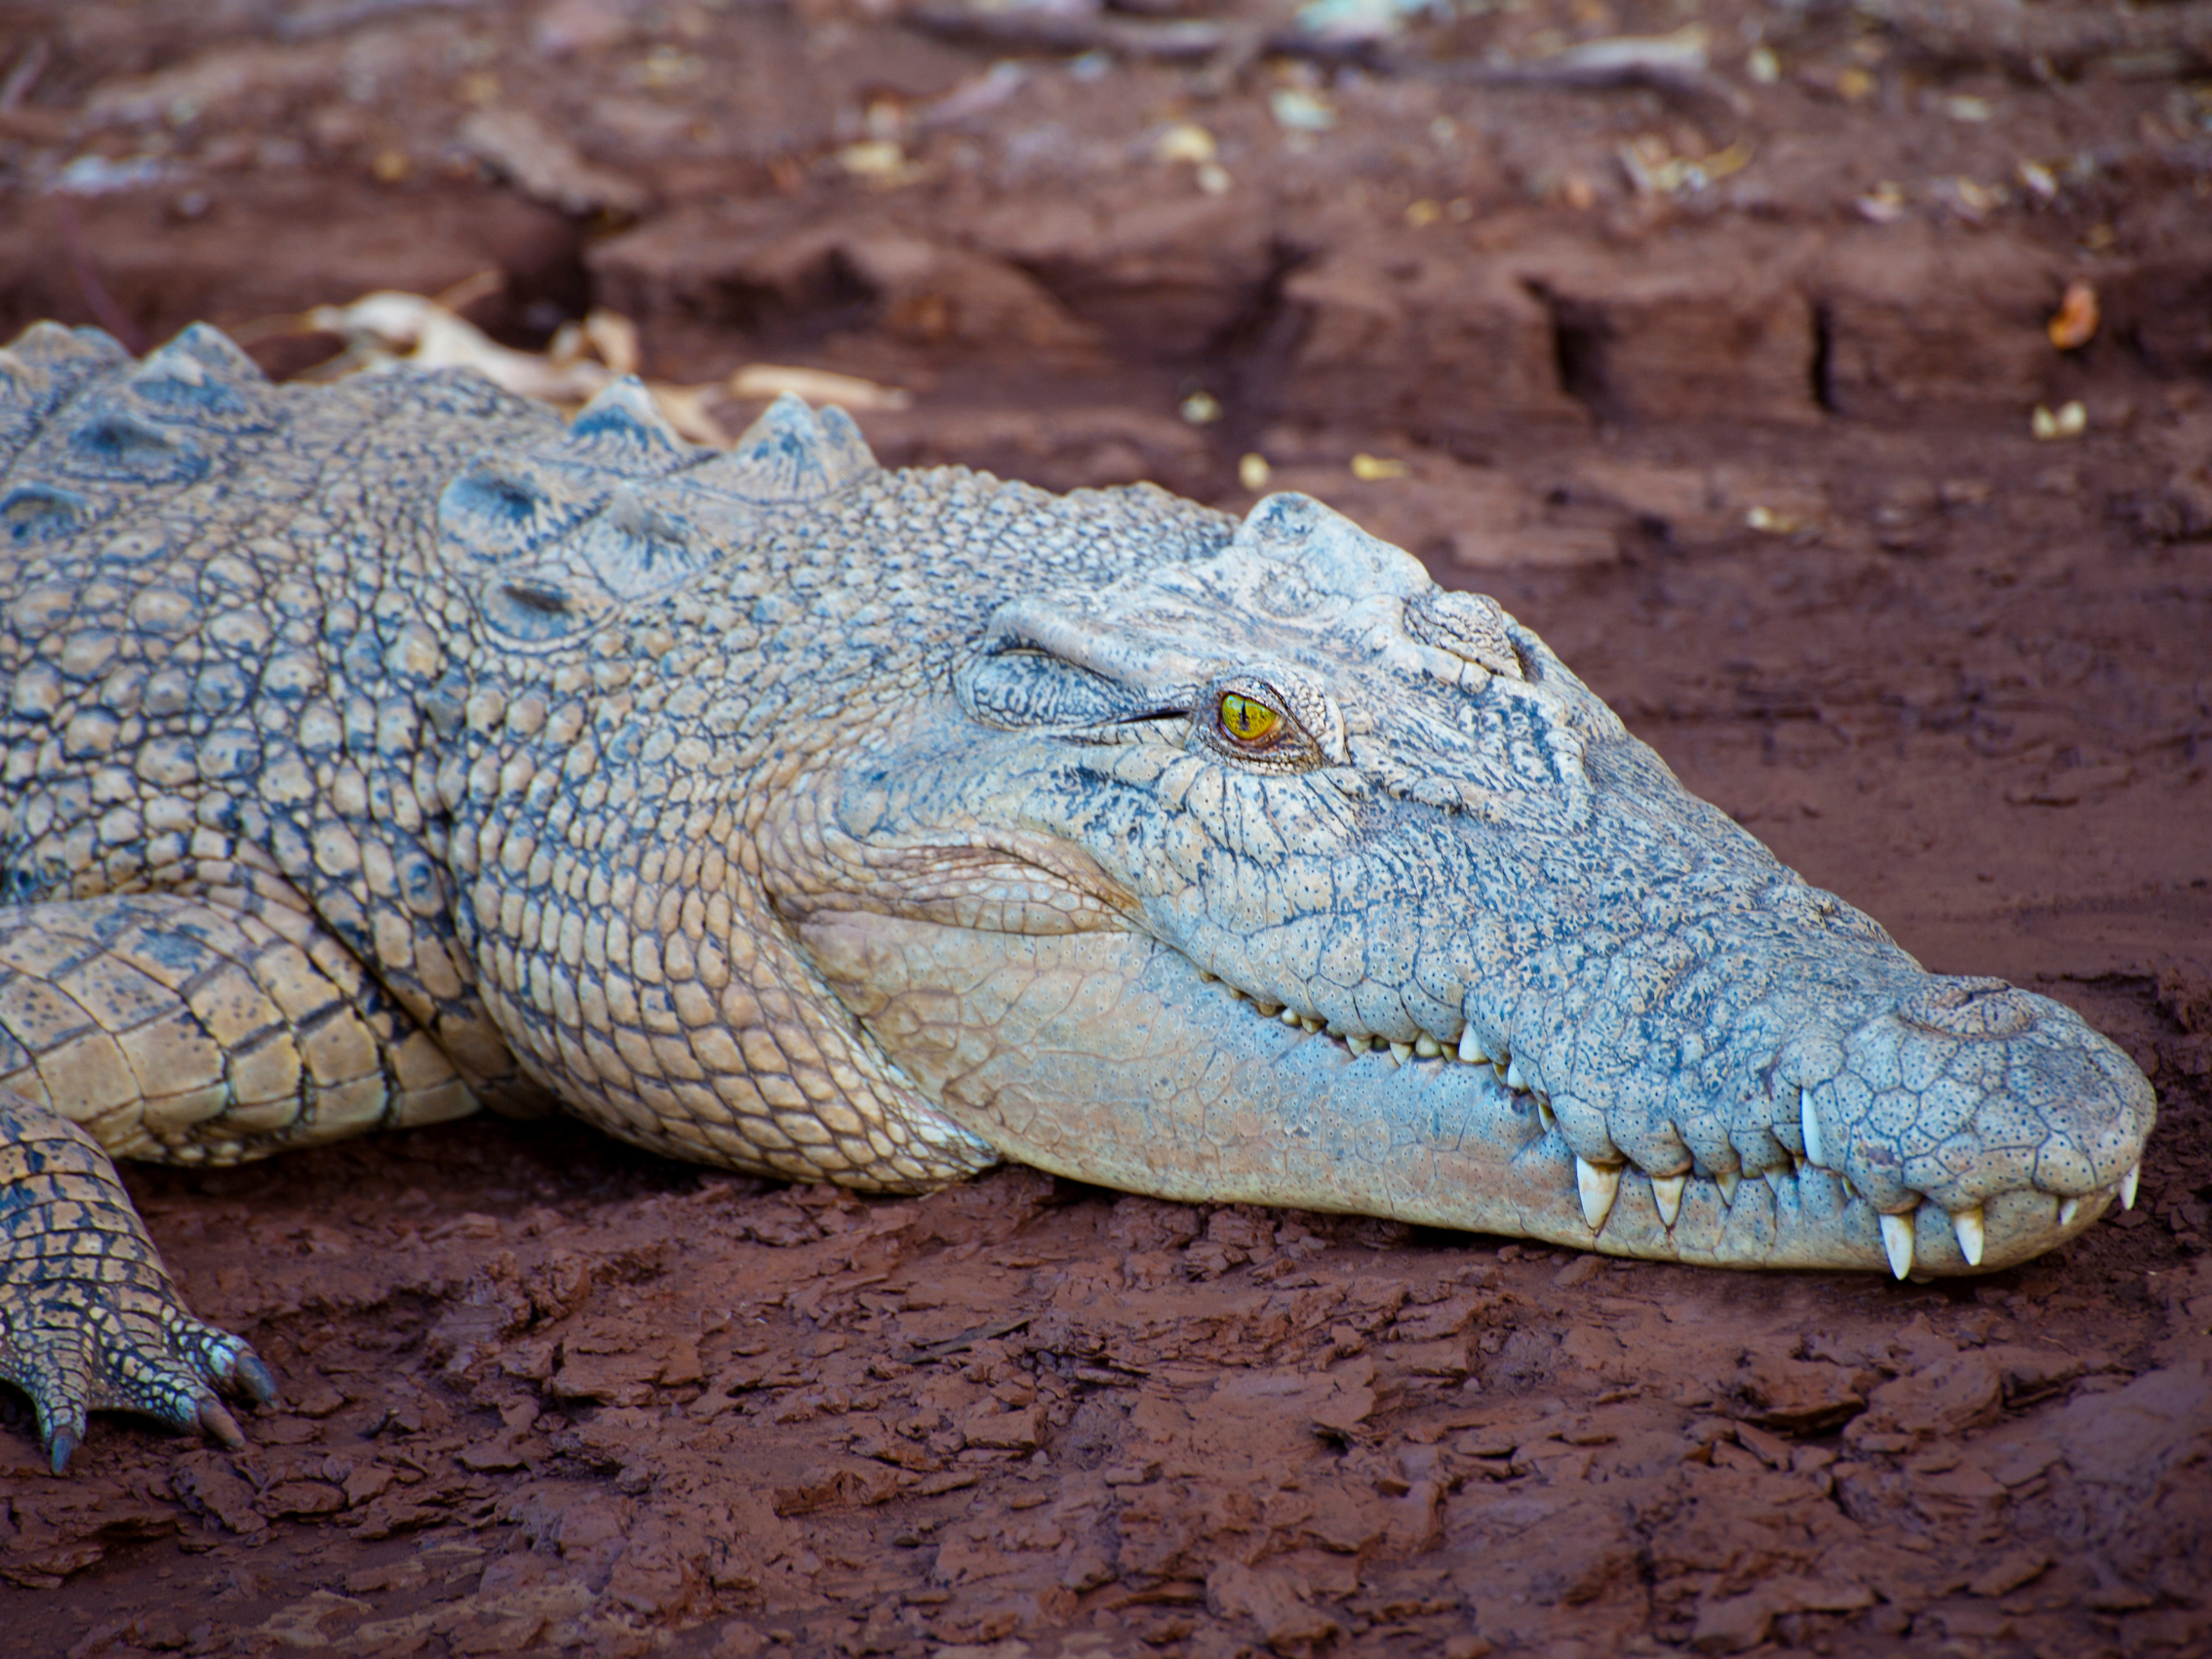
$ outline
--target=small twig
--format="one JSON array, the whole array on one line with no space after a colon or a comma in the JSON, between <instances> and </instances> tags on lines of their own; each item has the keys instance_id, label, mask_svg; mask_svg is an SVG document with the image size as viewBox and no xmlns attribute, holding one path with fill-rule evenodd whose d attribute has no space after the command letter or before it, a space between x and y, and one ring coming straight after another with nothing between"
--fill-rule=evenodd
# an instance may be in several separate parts
<instances>
[{"instance_id":1,"label":"small twig","mask_svg":"<svg viewBox=\"0 0 2212 1659\"><path fill-rule=\"evenodd\" d=\"M57 195L49 199L61 244L79 291L95 321L135 356L146 348L146 336L120 307L104 286L94 263L73 205L65 198Z\"/></svg>"},{"instance_id":2,"label":"small twig","mask_svg":"<svg viewBox=\"0 0 2212 1659\"><path fill-rule=\"evenodd\" d=\"M1215 91L1260 56L1298 58L1332 64L1352 64L1407 78L1428 77L1468 85L1580 91L1642 87L1677 96L1719 101L1741 115L1749 106L1747 96L1709 69L1703 46L1679 37L1631 38L1592 42L1543 59L1520 62L1433 59L1393 52L1381 41L1366 38L1331 39L1297 31L1257 29L1246 23L1205 20L1144 21L1098 15L1073 16L1021 11L985 12L939 0L926 0L901 12L901 20L916 29L950 41L997 50L1077 54L1100 50L1156 61L1207 63Z\"/></svg>"},{"instance_id":3,"label":"small twig","mask_svg":"<svg viewBox=\"0 0 2212 1659\"><path fill-rule=\"evenodd\" d=\"M0 113L13 111L28 98L52 58L51 44L43 37L36 37L25 46L0 84Z\"/></svg>"},{"instance_id":4,"label":"small twig","mask_svg":"<svg viewBox=\"0 0 2212 1659\"><path fill-rule=\"evenodd\" d=\"M1665 94L1718 100L1740 115L1749 112L1749 97L1711 70L1701 34L1691 30L1669 36L1618 38L1589 42L1538 60L1494 62L1446 59L1429 71L1457 84L1576 91L1589 91L1642 87Z\"/></svg>"},{"instance_id":5,"label":"small twig","mask_svg":"<svg viewBox=\"0 0 2212 1659\"><path fill-rule=\"evenodd\" d=\"M988 12L926 0L899 13L900 20L916 30L957 43L985 46L998 51L1028 51L1074 55L1102 50L1129 58L1170 62L1206 62L1226 51L1249 57L1265 55L1349 63L1369 63L1376 56L1375 43L1365 40L1333 40L1284 30L1256 34L1248 25L1201 20L1143 20L1098 15L1075 16L1019 11Z\"/></svg>"}]
</instances>

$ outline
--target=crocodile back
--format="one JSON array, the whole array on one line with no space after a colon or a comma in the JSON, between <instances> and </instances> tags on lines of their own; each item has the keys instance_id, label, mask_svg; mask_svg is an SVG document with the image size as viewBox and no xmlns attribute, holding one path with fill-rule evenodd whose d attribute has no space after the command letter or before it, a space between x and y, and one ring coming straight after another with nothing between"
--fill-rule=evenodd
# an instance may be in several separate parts
<instances>
[{"instance_id":1,"label":"crocodile back","mask_svg":"<svg viewBox=\"0 0 2212 1659\"><path fill-rule=\"evenodd\" d=\"M417 710L425 691L456 667L450 630L466 619L438 564L433 502L460 456L482 444L542 438L559 420L468 375L389 375L320 387L276 387L221 334L197 326L139 362L97 332L39 325L0 354L0 902L20 903L163 889L222 895L242 906L282 904L309 912L485 1081L510 1067L453 938L442 829Z\"/></svg>"}]
</instances>

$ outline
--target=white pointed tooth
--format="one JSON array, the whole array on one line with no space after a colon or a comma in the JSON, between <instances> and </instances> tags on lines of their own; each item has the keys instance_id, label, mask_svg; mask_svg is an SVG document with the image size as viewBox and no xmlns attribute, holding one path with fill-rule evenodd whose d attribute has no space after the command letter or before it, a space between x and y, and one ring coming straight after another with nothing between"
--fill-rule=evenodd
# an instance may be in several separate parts
<instances>
[{"instance_id":1,"label":"white pointed tooth","mask_svg":"<svg viewBox=\"0 0 2212 1659\"><path fill-rule=\"evenodd\" d=\"M2061 1200L2058 1211L2058 1221L2060 1226L2065 1227L2073 1224L2079 1212L2082 1200L2077 1196L2069 1196Z\"/></svg>"},{"instance_id":2,"label":"white pointed tooth","mask_svg":"<svg viewBox=\"0 0 2212 1659\"><path fill-rule=\"evenodd\" d=\"M1537 1110L1542 1126L1548 1132L1556 1127L1557 1119L1548 1097L1539 1095L1535 1097Z\"/></svg>"},{"instance_id":3,"label":"white pointed tooth","mask_svg":"<svg viewBox=\"0 0 2212 1659\"><path fill-rule=\"evenodd\" d=\"M1915 1244L1915 1216L1911 1213L1899 1215L1884 1213L1879 1216L1880 1231L1886 1255L1894 1277L1901 1281L1907 1278L1913 1265Z\"/></svg>"},{"instance_id":4,"label":"white pointed tooth","mask_svg":"<svg viewBox=\"0 0 2212 1659\"><path fill-rule=\"evenodd\" d=\"M1858 1190L1855 1185L1848 1176L1839 1174L1838 1178L1841 1188L1846 1200L1856 1199L1859 1195Z\"/></svg>"},{"instance_id":5,"label":"white pointed tooth","mask_svg":"<svg viewBox=\"0 0 2212 1659\"><path fill-rule=\"evenodd\" d=\"M1255 996L1252 1000L1255 1010L1264 1017L1272 1019L1278 1017L1281 1011L1281 1006L1276 1004L1262 1001Z\"/></svg>"},{"instance_id":6,"label":"white pointed tooth","mask_svg":"<svg viewBox=\"0 0 2212 1659\"><path fill-rule=\"evenodd\" d=\"M1740 1183L1740 1171L1720 1171L1716 1174L1715 1178L1726 1203L1732 1205Z\"/></svg>"},{"instance_id":7,"label":"white pointed tooth","mask_svg":"<svg viewBox=\"0 0 2212 1659\"><path fill-rule=\"evenodd\" d=\"M1202 968L1197 971L1203 983L1209 983L1214 982L1217 976L1208 971Z\"/></svg>"},{"instance_id":8,"label":"white pointed tooth","mask_svg":"<svg viewBox=\"0 0 2212 1659\"><path fill-rule=\"evenodd\" d=\"M1355 1055L1365 1054L1373 1041L1368 1037L1363 1035L1345 1038L1347 1046Z\"/></svg>"},{"instance_id":9,"label":"white pointed tooth","mask_svg":"<svg viewBox=\"0 0 2212 1659\"><path fill-rule=\"evenodd\" d=\"M1985 1245L1985 1213L1982 1206L1977 1206L1953 1213L1952 1218L1962 1254L1969 1266L1979 1266L1982 1262Z\"/></svg>"},{"instance_id":10,"label":"white pointed tooth","mask_svg":"<svg viewBox=\"0 0 2212 1659\"><path fill-rule=\"evenodd\" d=\"M1442 1053L1442 1046L1431 1036L1423 1033L1412 1046L1412 1050L1415 1055L1422 1058L1437 1058Z\"/></svg>"},{"instance_id":11,"label":"white pointed tooth","mask_svg":"<svg viewBox=\"0 0 2212 1659\"><path fill-rule=\"evenodd\" d=\"M1813 1162L1802 1156L1792 1154L1792 1172L1793 1179L1801 1172Z\"/></svg>"},{"instance_id":12,"label":"white pointed tooth","mask_svg":"<svg viewBox=\"0 0 2212 1659\"><path fill-rule=\"evenodd\" d=\"M1676 1224L1687 1179L1686 1174L1669 1177L1651 1177L1651 1185L1656 1205L1664 1224L1671 1229Z\"/></svg>"},{"instance_id":13,"label":"white pointed tooth","mask_svg":"<svg viewBox=\"0 0 2212 1659\"><path fill-rule=\"evenodd\" d=\"M1412 1057L1414 1050L1413 1045L1404 1043L1392 1042L1388 1046L1396 1063L1402 1065Z\"/></svg>"},{"instance_id":14,"label":"white pointed tooth","mask_svg":"<svg viewBox=\"0 0 2212 1659\"><path fill-rule=\"evenodd\" d=\"M1818 1117L1809 1091L1800 1088L1800 1126L1805 1156L1812 1163L1826 1166L1829 1162L1821 1132Z\"/></svg>"},{"instance_id":15,"label":"white pointed tooth","mask_svg":"<svg viewBox=\"0 0 2212 1659\"><path fill-rule=\"evenodd\" d=\"M2138 1192L2141 1169L2139 1161L2122 1175L2119 1185L2119 1195L2123 1210L2132 1210Z\"/></svg>"},{"instance_id":16,"label":"white pointed tooth","mask_svg":"<svg viewBox=\"0 0 2212 1659\"><path fill-rule=\"evenodd\" d=\"M1600 1167L1577 1156L1576 1161L1577 1187L1586 1221L1594 1233L1601 1230L1617 1198L1621 1175L1621 1166Z\"/></svg>"},{"instance_id":17,"label":"white pointed tooth","mask_svg":"<svg viewBox=\"0 0 2212 1659\"><path fill-rule=\"evenodd\" d=\"M1463 1030L1457 1048L1458 1059L1468 1063L1486 1063L1490 1057L1483 1047L1474 1026L1470 1023Z\"/></svg>"},{"instance_id":18,"label":"white pointed tooth","mask_svg":"<svg viewBox=\"0 0 2212 1659\"><path fill-rule=\"evenodd\" d=\"M1521 1089L1526 1086L1527 1080L1517 1059L1509 1059L1505 1080L1506 1087L1513 1089Z\"/></svg>"},{"instance_id":19,"label":"white pointed tooth","mask_svg":"<svg viewBox=\"0 0 2212 1659\"><path fill-rule=\"evenodd\" d=\"M1302 1025L1301 1017L1293 1010L1285 1006L1279 1015L1280 1020L1287 1026L1297 1027Z\"/></svg>"},{"instance_id":20,"label":"white pointed tooth","mask_svg":"<svg viewBox=\"0 0 2212 1659\"><path fill-rule=\"evenodd\" d=\"M1310 1034L1317 1034L1323 1030L1323 1023L1318 1017L1310 1016L1302 1016L1299 1021L1302 1028Z\"/></svg>"}]
</instances>

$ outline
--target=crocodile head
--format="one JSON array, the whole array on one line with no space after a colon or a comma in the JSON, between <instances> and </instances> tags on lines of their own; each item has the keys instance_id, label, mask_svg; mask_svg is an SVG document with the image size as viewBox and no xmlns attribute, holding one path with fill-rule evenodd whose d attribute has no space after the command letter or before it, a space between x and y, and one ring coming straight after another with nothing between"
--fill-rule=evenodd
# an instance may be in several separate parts
<instances>
[{"instance_id":1,"label":"crocodile head","mask_svg":"<svg viewBox=\"0 0 2212 1659\"><path fill-rule=\"evenodd\" d=\"M1169 1198L1257 1201L1536 1238L1618 1254L1730 1265L1953 1273L2000 1267L2058 1244L2131 1192L2155 1101L2129 1058L2061 1005L1994 980L1929 976L1869 918L1797 877L1718 810L1695 798L1537 638L1485 598L1437 589L1418 563L1308 498L1264 499L1216 556L1148 569L1103 590L1010 600L935 683L783 798L763 832L764 882L805 951L884 1049L945 1112L1006 1155L1071 1176Z\"/></svg>"}]
</instances>

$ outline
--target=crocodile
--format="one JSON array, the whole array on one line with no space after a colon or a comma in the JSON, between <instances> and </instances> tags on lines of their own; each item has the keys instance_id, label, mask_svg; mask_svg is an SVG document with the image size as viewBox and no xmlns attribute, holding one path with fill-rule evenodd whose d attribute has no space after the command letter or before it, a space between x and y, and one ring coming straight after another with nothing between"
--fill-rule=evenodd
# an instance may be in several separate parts
<instances>
[{"instance_id":1,"label":"crocodile","mask_svg":"<svg viewBox=\"0 0 2212 1659\"><path fill-rule=\"evenodd\" d=\"M274 1379L249 1345L188 1312L109 1160L216 1165L486 1109L525 1118L561 1108L654 1153L773 1177L903 1193L956 1181L1003 1159L1161 1199L1292 1205L1712 1266L1965 1273L2021 1262L2131 1201L2155 1097L2124 1053L2060 1004L1994 979L1930 975L1867 916L1805 882L1677 777L1525 625L1303 494L1270 494L1240 519L1145 485L1058 494L960 468L884 469L844 413L780 399L727 452L685 443L634 378L612 384L570 421L457 370L278 386L221 334L198 325L139 360L98 332L39 324L0 357L0 1376L27 1394L57 1471L104 1408L242 1440L223 1395L269 1399Z\"/></svg>"}]
</instances>

